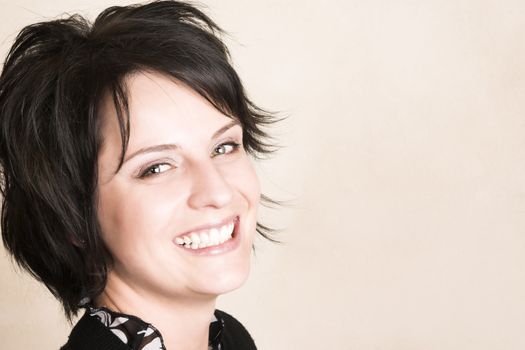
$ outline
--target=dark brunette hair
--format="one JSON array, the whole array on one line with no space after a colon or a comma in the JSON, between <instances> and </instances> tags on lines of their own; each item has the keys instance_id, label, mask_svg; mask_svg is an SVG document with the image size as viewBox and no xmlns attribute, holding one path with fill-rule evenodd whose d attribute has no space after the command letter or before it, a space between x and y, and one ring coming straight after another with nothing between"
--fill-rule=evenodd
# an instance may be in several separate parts
<instances>
[{"instance_id":1,"label":"dark brunette hair","mask_svg":"<svg viewBox=\"0 0 525 350\"><path fill-rule=\"evenodd\" d=\"M240 121L244 134L243 145L252 156L259 157L274 150L263 127L276 121L274 116L257 107L247 98L240 80L231 64L228 51L220 36L222 30L202 12L189 4L176 1L157 1L146 4L107 8L91 23L79 15L27 26L20 32L5 61L0 79L0 154L2 203L1 226L4 245L18 263L44 284L62 302L66 315L70 318L77 313L81 299L96 297L104 288L111 257L101 238L96 211L97 159L101 141L100 104L104 96L111 96L115 105L122 139L121 166L130 136L128 103L125 78L135 72L143 70L156 71L180 81L204 97L223 113ZM258 222L257 231L267 237L270 230Z\"/></svg>"}]
</instances>

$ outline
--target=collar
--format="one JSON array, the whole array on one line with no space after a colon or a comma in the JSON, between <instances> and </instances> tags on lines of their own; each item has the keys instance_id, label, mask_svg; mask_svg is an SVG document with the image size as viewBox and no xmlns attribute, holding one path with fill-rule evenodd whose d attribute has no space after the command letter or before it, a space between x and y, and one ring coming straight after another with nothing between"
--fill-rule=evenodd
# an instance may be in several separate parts
<instances>
[{"instance_id":1,"label":"collar","mask_svg":"<svg viewBox=\"0 0 525 350\"><path fill-rule=\"evenodd\" d=\"M132 350L143 350L148 349L155 350L166 350L161 333L152 325L135 316L121 313L110 310L104 307L94 307L90 305L86 305L87 313L91 317L97 319L126 345ZM221 336L224 326L224 321L216 311L210 324L208 350L221 350Z\"/></svg>"}]
</instances>

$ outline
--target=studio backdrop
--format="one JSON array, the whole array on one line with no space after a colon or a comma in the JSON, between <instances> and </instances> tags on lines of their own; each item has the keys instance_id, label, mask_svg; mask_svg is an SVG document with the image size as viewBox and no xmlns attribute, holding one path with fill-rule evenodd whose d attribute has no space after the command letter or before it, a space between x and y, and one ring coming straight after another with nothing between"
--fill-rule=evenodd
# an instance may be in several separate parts
<instances>
[{"instance_id":1,"label":"studio backdrop","mask_svg":"<svg viewBox=\"0 0 525 350\"><path fill-rule=\"evenodd\" d=\"M219 299L218 307L236 316L251 332L259 349L462 350L525 350L525 108L525 2L518 0L412 0L278 1L204 0L201 7L225 29L233 61L252 100L286 119L268 129L282 148L270 159L255 162L264 194L283 202L275 208L260 208L261 222L282 230L277 233L280 244L256 240L252 274L246 286ZM65 342L71 326L66 322L59 305L45 288L14 267L5 251L1 249L0 339L2 349L56 349ZM19 30L27 24L56 18L64 14L80 13L92 19L104 8L131 2L100 0L0 0L0 50L2 61Z\"/></svg>"}]
</instances>

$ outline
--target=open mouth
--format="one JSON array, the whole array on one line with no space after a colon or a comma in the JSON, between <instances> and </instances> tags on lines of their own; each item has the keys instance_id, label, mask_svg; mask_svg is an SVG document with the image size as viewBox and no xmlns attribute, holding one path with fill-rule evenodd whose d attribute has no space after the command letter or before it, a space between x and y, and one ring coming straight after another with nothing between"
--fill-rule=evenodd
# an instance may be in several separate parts
<instances>
[{"instance_id":1,"label":"open mouth","mask_svg":"<svg viewBox=\"0 0 525 350\"><path fill-rule=\"evenodd\" d=\"M235 239L237 235L237 229L239 220L238 216L229 222L223 225L203 230L190 233L176 237L174 241L180 247L191 250L196 250L217 247Z\"/></svg>"}]
</instances>

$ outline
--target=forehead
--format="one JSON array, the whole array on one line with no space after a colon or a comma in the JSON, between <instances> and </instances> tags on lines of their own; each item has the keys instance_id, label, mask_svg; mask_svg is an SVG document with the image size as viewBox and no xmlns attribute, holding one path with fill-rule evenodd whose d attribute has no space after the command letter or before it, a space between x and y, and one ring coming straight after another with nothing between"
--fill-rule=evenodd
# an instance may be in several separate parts
<instances>
[{"instance_id":1,"label":"forehead","mask_svg":"<svg viewBox=\"0 0 525 350\"><path fill-rule=\"evenodd\" d=\"M139 71L128 76L124 82L128 100L130 120L130 133L129 146L138 143L157 141L161 138L177 137L181 143L185 139L194 139L205 135L210 131L222 126L232 119L215 108L209 101L181 82L173 78L157 72ZM103 120L102 134L104 143L121 139L120 128L113 100L108 93L103 102L101 108L101 116Z\"/></svg>"},{"instance_id":2,"label":"forehead","mask_svg":"<svg viewBox=\"0 0 525 350\"><path fill-rule=\"evenodd\" d=\"M201 130L206 124L211 123L222 124L224 120L230 119L219 111L206 99L183 83L171 77L155 72L145 72L141 71L129 76L126 80L126 86L128 93L130 112L133 122L139 123L145 121L149 124L152 120L165 118L168 121L176 121L181 127L184 125L198 125Z\"/></svg>"}]
</instances>

